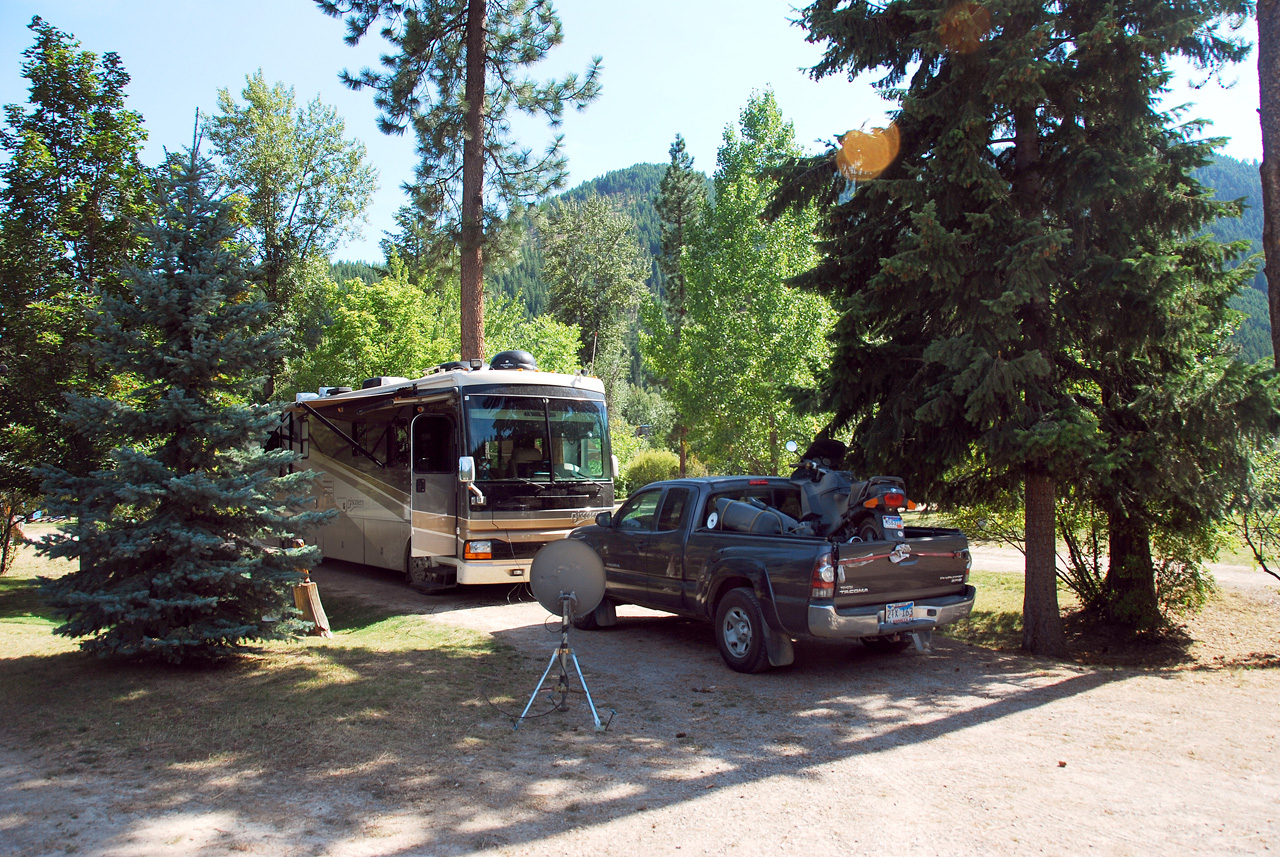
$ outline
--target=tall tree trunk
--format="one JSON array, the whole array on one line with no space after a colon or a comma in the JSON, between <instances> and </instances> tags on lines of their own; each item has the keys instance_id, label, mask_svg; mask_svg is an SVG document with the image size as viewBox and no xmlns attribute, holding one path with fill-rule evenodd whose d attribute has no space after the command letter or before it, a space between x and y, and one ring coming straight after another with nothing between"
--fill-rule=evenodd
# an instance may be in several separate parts
<instances>
[{"instance_id":1,"label":"tall tree trunk","mask_svg":"<svg viewBox=\"0 0 1280 857\"><path fill-rule=\"evenodd\" d=\"M1155 582L1155 571L1150 548L1150 531L1146 523L1139 518L1126 515L1121 510L1108 510L1109 545L1109 566L1105 584L1109 612L1117 621L1136 630L1150 630L1159 625L1160 617Z\"/></svg>"},{"instance_id":2,"label":"tall tree trunk","mask_svg":"<svg viewBox=\"0 0 1280 857\"><path fill-rule=\"evenodd\" d=\"M485 82L486 63L485 0L468 0L465 97L467 101L466 130L467 135L463 149L463 176L460 249L461 357L464 361L484 358L483 277L483 198Z\"/></svg>"},{"instance_id":3,"label":"tall tree trunk","mask_svg":"<svg viewBox=\"0 0 1280 857\"><path fill-rule=\"evenodd\" d=\"M688 450L687 437L687 429L684 425L680 425L677 430L679 457L679 477L684 479L687 475Z\"/></svg>"},{"instance_id":4,"label":"tall tree trunk","mask_svg":"<svg viewBox=\"0 0 1280 857\"><path fill-rule=\"evenodd\" d=\"M1066 651L1064 633L1057 598L1056 549L1056 485L1049 473L1034 462L1028 462L1024 470L1026 557L1023 624L1023 648L1034 654L1060 658ZM1021 218L1037 223L1044 219L1043 185L1040 175L1040 150L1039 127L1035 103L1025 102L1014 108L1015 170L1012 189ZM1041 350L1047 363L1053 363L1049 340L1051 323L1050 283L1041 283L1038 291L1027 304L1023 324L1024 334L1032 348ZM1025 16L1016 16L1010 29L1028 32L1031 26ZM1035 401L1037 391L1027 390L1027 401Z\"/></svg>"},{"instance_id":5,"label":"tall tree trunk","mask_svg":"<svg viewBox=\"0 0 1280 857\"><path fill-rule=\"evenodd\" d=\"M1061 657L1066 651L1064 632L1057 599L1055 484L1044 472L1030 471L1024 476L1026 559L1023 617L1023 649L1038 655Z\"/></svg>"},{"instance_id":6,"label":"tall tree trunk","mask_svg":"<svg viewBox=\"0 0 1280 857\"><path fill-rule=\"evenodd\" d=\"M1262 135L1262 152L1261 177L1264 225L1262 242L1265 255L1265 274L1267 282L1273 348L1276 365L1280 369L1280 0L1258 0L1256 11L1258 34L1259 111Z\"/></svg>"}]
</instances>

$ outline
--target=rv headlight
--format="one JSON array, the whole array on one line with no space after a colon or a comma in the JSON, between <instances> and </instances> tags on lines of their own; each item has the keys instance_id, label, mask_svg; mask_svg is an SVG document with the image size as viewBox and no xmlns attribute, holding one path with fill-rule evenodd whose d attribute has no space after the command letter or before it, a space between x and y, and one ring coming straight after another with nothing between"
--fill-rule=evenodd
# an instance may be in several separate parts
<instances>
[{"instance_id":1,"label":"rv headlight","mask_svg":"<svg viewBox=\"0 0 1280 857\"><path fill-rule=\"evenodd\" d=\"M464 542L464 559L471 560L487 560L492 558L492 544L491 540L476 540Z\"/></svg>"}]
</instances>

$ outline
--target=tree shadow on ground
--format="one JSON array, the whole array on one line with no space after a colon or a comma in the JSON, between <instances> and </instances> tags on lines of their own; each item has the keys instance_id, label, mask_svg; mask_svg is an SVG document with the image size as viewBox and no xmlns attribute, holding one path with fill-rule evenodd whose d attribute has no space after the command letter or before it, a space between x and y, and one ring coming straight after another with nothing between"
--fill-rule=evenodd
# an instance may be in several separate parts
<instances>
[{"instance_id":1,"label":"tree shadow on ground","mask_svg":"<svg viewBox=\"0 0 1280 857\"><path fill-rule=\"evenodd\" d=\"M352 841L384 836L383 853L451 853L537 841L570 826L595 825L778 776L805 776L828 763L919 744L1065 700L1134 675L1124 670L1096 670L978 649L958 642L937 639L934 652L879 656L856 644L800 642L792 667L749 677L725 669L705 624L659 615L626 616L616 628L570 635L598 707L619 712L609 732L595 734L582 694L571 694L569 708L513 728L510 716L522 708L559 640L555 627L529 620L486 637L454 630L412 615L387 618L366 607L333 611L338 642L274 649L215 671L112 664L73 654L0 660L0 719L17 762L0 765L0 806L8 807L5 836L36 853L147 848L179 828L212 853L245 848L245 831L270 831L276 854L326 853ZM359 632L390 621L394 646L359 645ZM50 825L49 818L100 814L96 831ZM471 592L435 601L430 609L447 609L477 600ZM538 699L534 713L547 712L548 700Z\"/></svg>"}]
</instances>

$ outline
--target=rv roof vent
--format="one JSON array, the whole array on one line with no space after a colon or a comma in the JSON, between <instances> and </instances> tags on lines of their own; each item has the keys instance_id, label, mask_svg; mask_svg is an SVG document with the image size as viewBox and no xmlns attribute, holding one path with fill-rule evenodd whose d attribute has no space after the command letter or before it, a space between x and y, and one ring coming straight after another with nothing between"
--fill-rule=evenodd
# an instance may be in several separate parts
<instances>
[{"instance_id":1,"label":"rv roof vent","mask_svg":"<svg viewBox=\"0 0 1280 857\"><path fill-rule=\"evenodd\" d=\"M346 386L331 386L333 387L321 388L321 391L327 396L331 396L351 392L353 388Z\"/></svg>"},{"instance_id":2,"label":"rv roof vent","mask_svg":"<svg viewBox=\"0 0 1280 857\"><path fill-rule=\"evenodd\" d=\"M396 376L376 376L378 377L368 378L362 382L361 389L367 389L396 384L401 384L408 383L408 379Z\"/></svg>"},{"instance_id":3,"label":"rv roof vent","mask_svg":"<svg viewBox=\"0 0 1280 857\"><path fill-rule=\"evenodd\" d=\"M522 350L508 350L495 355L490 362L490 368L497 370L509 370L516 369L536 371L537 367L535 359L529 352Z\"/></svg>"}]
</instances>

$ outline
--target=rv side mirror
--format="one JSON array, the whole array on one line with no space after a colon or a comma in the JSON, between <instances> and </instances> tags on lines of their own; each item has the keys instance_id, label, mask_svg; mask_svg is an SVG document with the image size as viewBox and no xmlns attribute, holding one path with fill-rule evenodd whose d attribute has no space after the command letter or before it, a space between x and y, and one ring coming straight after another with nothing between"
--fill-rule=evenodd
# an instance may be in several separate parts
<instances>
[{"instance_id":1,"label":"rv side mirror","mask_svg":"<svg viewBox=\"0 0 1280 857\"><path fill-rule=\"evenodd\" d=\"M611 478L617 480L620 475L620 464L616 455L611 455Z\"/></svg>"},{"instance_id":2,"label":"rv side mirror","mask_svg":"<svg viewBox=\"0 0 1280 857\"><path fill-rule=\"evenodd\" d=\"M475 461L472 456L463 456L459 458L458 469L458 477L461 482L466 483L471 483L475 481L476 476Z\"/></svg>"},{"instance_id":3,"label":"rv side mirror","mask_svg":"<svg viewBox=\"0 0 1280 857\"><path fill-rule=\"evenodd\" d=\"M612 522L612 512L608 511L604 511L597 514L595 521L596 525L603 527L610 527Z\"/></svg>"}]
</instances>

